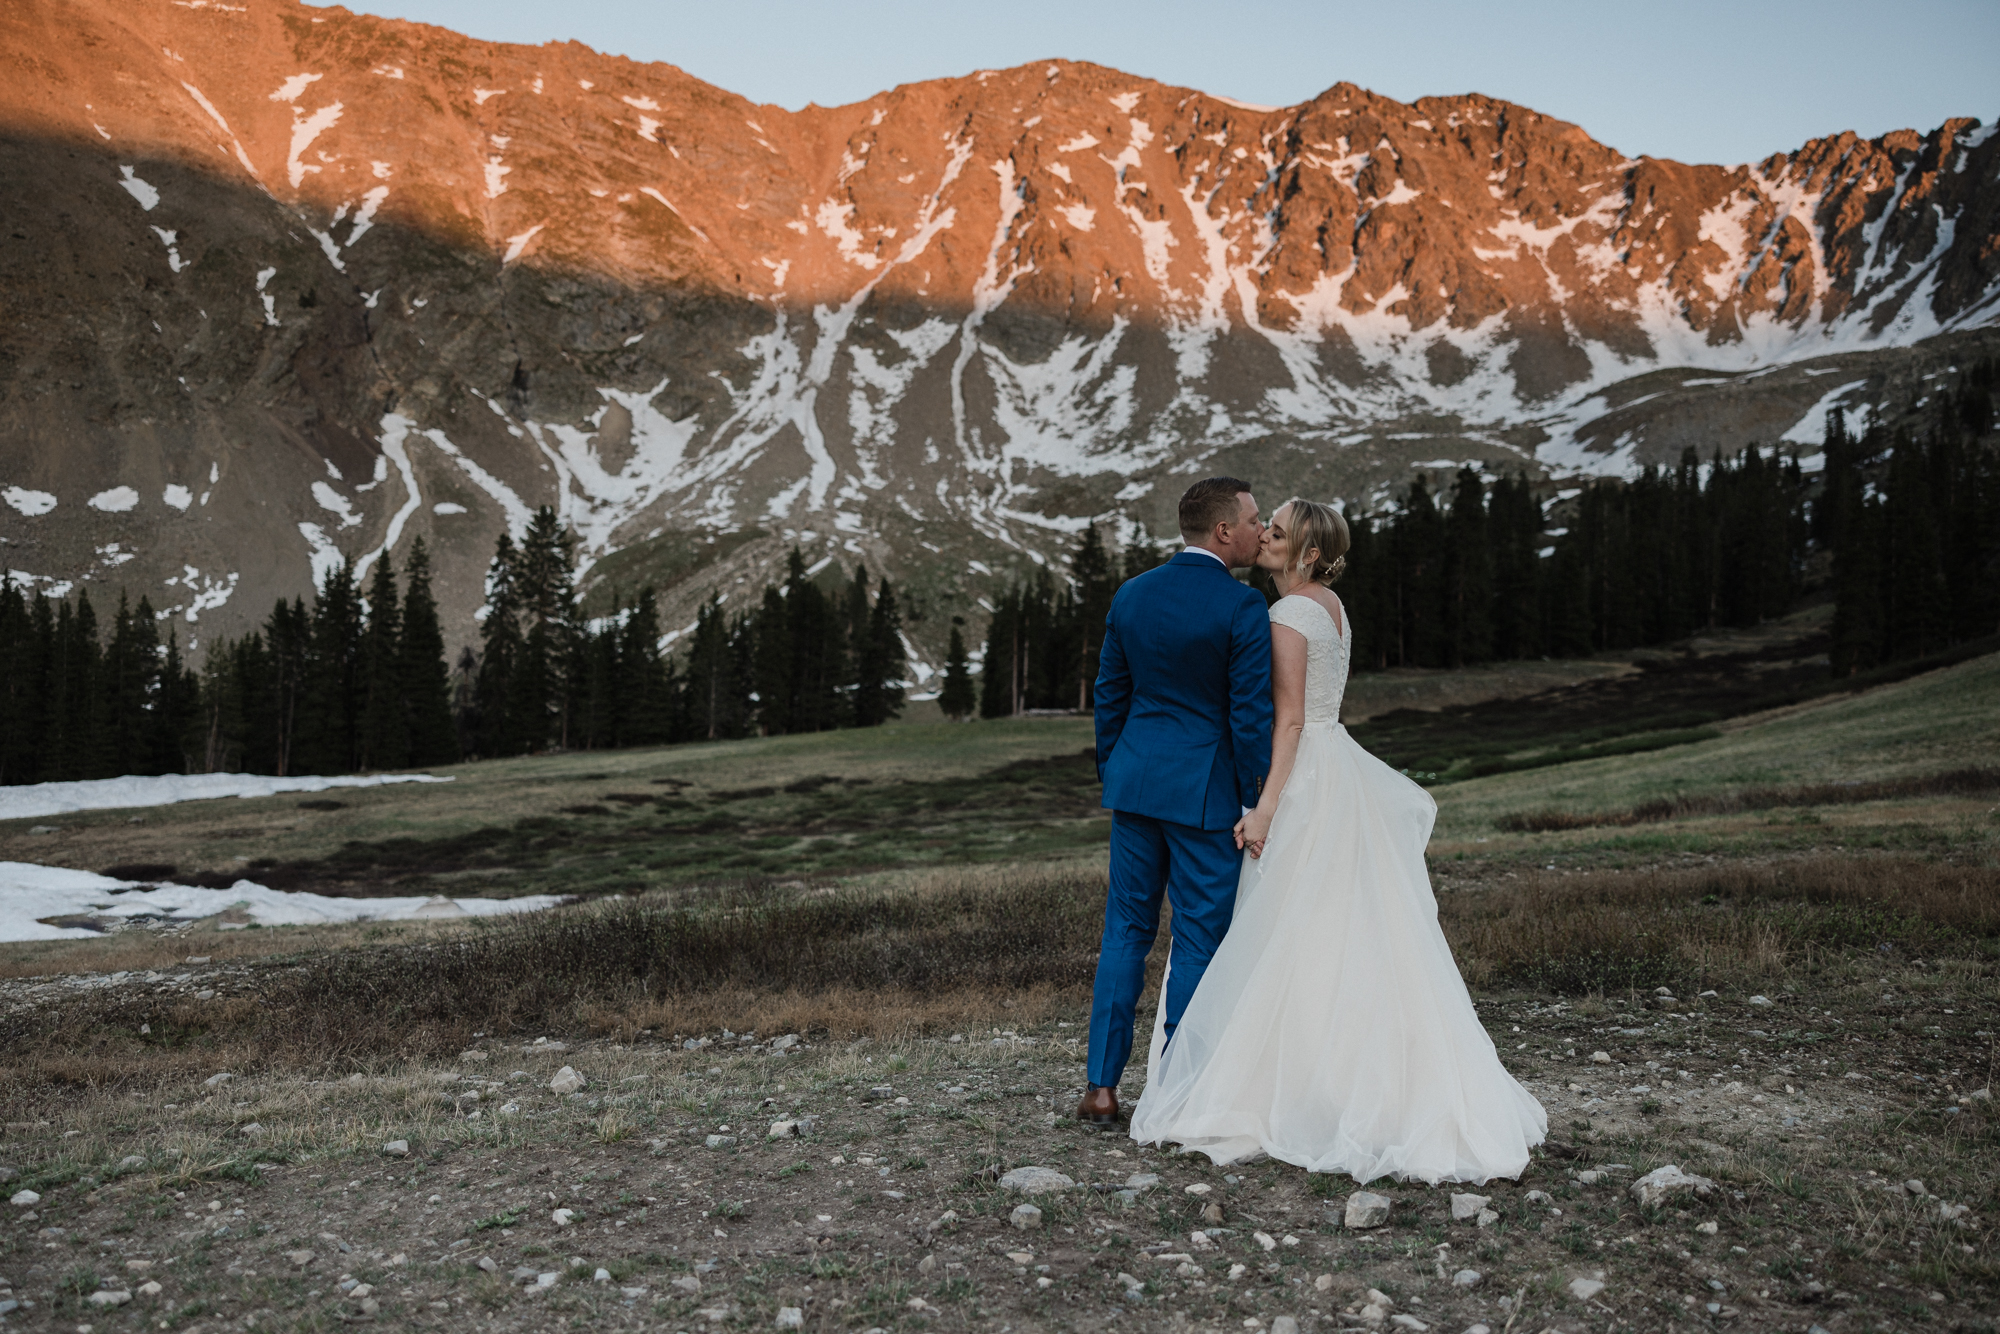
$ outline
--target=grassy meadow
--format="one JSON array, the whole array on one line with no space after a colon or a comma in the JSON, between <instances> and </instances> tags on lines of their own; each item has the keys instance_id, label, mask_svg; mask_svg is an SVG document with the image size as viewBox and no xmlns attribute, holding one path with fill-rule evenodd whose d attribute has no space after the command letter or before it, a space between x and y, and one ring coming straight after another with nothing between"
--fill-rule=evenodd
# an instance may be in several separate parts
<instances>
[{"instance_id":1,"label":"grassy meadow","mask_svg":"<svg viewBox=\"0 0 2000 1334\"><path fill-rule=\"evenodd\" d=\"M0 823L0 858L226 885L239 877L327 894L575 895L574 905L518 919L236 929L226 921L0 948L0 1168L45 1197L0 1245L0 1274L47 1313L100 1328L324 1328L358 1318L492 1329L770 1327L789 1308L814 1330L1183 1327L1359 1328L1374 1293L1431 1328L1594 1329L1993 1330L2000 1303L2000 1130L1989 1095L2000 1047L2000 654L1852 690L1825 692L1810 625L1620 661L1528 665L1459 683L1361 677L1350 714L1357 739L1428 781L1440 811L1430 851L1442 925L1505 1060L1551 1110L1551 1143L1520 1182L1488 1185L1503 1220L1489 1230L1450 1222L1445 1191L1383 1182L1399 1210L1389 1229L1357 1236L1339 1226L1344 1183L1268 1163L1231 1172L1085 1131L1063 1116L1079 1089L1109 818L1098 808L1087 719L902 724L875 730L457 766L451 782ZM1015 1230L998 1173L1034 1162L1104 1186L1048 1200L1040 1230ZM1668 1161L1717 1180L1714 1199L1639 1210L1616 1183ZM112 1255L173 1275L164 1291L110 1309L88 1298L127 1280ZM1220 1249L1170 1273L1153 1256L1198 1228ZM804 1138L765 1139L767 1121L814 1116ZM1111 1193L1135 1169L1167 1179L1126 1199ZM550 1094L559 1065L587 1075L584 1091ZM1577 1299L1568 1283L1596 1275L1602 1297Z\"/></svg>"}]
</instances>

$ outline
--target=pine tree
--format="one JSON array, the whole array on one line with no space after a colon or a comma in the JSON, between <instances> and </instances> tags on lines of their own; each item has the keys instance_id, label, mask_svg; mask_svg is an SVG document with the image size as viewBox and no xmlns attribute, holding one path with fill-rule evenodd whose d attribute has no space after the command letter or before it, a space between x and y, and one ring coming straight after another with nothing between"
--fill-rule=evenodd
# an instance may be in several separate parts
<instances>
[{"instance_id":1,"label":"pine tree","mask_svg":"<svg viewBox=\"0 0 2000 1334\"><path fill-rule=\"evenodd\" d=\"M907 658L902 639L901 618L893 588L886 576L881 579L866 631L865 646L860 656L861 667L854 712L856 726L875 726L900 715L904 697L902 681L907 669Z\"/></svg>"},{"instance_id":2,"label":"pine tree","mask_svg":"<svg viewBox=\"0 0 2000 1334\"><path fill-rule=\"evenodd\" d=\"M966 648L960 628L964 618L954 616L950 632L942 687L938 700L941 711L953 721L964 721L974 713L978 703L973 689Z\"/></svg>"},{"instance_id":3,"label":"pine tree","mask_svg":"<svg viewBox=\"0 0 2000 1334\"><path fill-rule=\"evenodd\" d=\"M419 767L453 763L460 757L460 743L454 717L452 688L445 660L445 648L432 587L428 551L421 536L413 544L406 563L399 674L406 695L407 763Z\"/></svg>"},{"instance_id":4,"label":"pine tree","mask_svg":"<svg viewBox=\"0 0 2000 1334\"><path fill-rule=\"evenodd\" d=\"M669 672L658 647L661 633L654 590L649 586L642 589L630 614L618 631L616 692L620 702L619 725L614 744L624 746L661 744L672 739L673 705Z\"/></svg>"},{"instance_id":5,"label":"pine tree","mask_svg":"<svg viewBox=\"0 0 2000 1334\"><path fill-rule=\"evenodd\" d=\"M1491 601L1493 589L1492 564L1484 486L1478 471L1468 465L1459 471L1445 527L1444 572L1445 664L1454 667L1487 661L1491 653L1492 633Z\"/></svg>"},{"instance_id":6,"label":"pine tree","mask_svg":"<svg viewBox=\"0 0 2000 1334\"><path fill-rule=\"evenodd\" d=\"M142 599L136 614L121 594L103 664L105 737L106 753L95 776L154 773L157 754L154 711L160 684L159 642L150 604Z\"/></svg>"},{"instance_id":7,"label":"pine tree","mask_svg":"<svg viewBox=\"0 0 2000 1334\"><path fill-rule=\"evenodd\" d=\"M1071 559L1071 571L1075 593L1077 668L1076 708L1080 711L1091 711L1100 651L1111 601L1118 583L1109 554L1101 542L1095 522L1086 526Z\"/></svg>"},{"instance_id":8,"label":"pine tree","mask_svg":"<svg viewBox=\"0 0 2000 1334\"><path fill-rule=\"evenodd\" d=\"M750 677L739 673L735 640L752 638L749 630L733 637L718 596L713 596L698 609L695 629L688 655L684 684L686 740L714 740L744 735L751 714Z\"/></svg>"},{"instance_id":9,"label":"pine tree","mask_svg":"<svg viewBox=\"0 0 2000 1334\"><path fill-rule=\"evenodd\" d=\"M505 531L497 538L495 554L487 575L487 613L481 627L481 644L472 700L473 730L478 752L488 757L518 754L522 748L521 736L509 711L515 696L514 678L520 669L523 647L520 624L521 597L517 587L518 551Z\"/></svg>"},{"instance_id":10,"label":"pine tree","mask_svg":"<svg viewBox=\"0 0 2000 1334\"><path fill-rule=\"evenodd\" d=\"M401 609L390 555L384 550L376 564L371 581L359 666L361 702L358 729L358 766L363 769L394 770L409 765L410 739L407 690L403 675L405 663Z\"/></svg>"}]
</instances>

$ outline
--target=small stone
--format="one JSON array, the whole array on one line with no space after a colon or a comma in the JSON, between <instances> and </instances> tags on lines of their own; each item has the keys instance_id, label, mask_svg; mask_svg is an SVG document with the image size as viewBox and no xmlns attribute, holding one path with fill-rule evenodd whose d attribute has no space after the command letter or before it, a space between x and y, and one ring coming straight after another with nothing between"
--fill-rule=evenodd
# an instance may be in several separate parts
<instances>
[{"instance_id":1,"label":"small stone","mask_svg":"<svg viewBox=\"0 0 2000 1334\"><path fill-rule=\"evenodd\" d=\"M217 1088L231 1081L235 1078L234 1074L226 1071L216 1073L204 1081L204 1086L210 1088Z\"/></svg>"},{"instance_id":2,"label":"small stone","mask_svg":"<svg viewBox=\"0 0 2000 1334\"><path fill-rule=\"evenodd\" d=\"M1960 1203L1950 1203L1940 1202L1939 1209L1940 1221L1948 1223L1961 1224L1963 1220L1970 1211L1970 1206Z\"/></svg>"},{"instance_id":3,"label":"small stone","mask_svg":"<svg viewBox=\"0 0 2000 1334\"><path fill-rule=\"evenodd\" d=\"M650 1289L643 1286L620 1287L620 1295L628 1302L635 1301L645 1296Z\"/></svg>"},{"instance_id":4,"label":"small stone","mask_svg":"<svg viewBox=\"0 0 2000 1334\"><path fill-rule=\"evenodd\" d=\"M140 1296L151 1298L159 1296L163 1291L163 1286L158 1282L151 1279L136 1288L136 1293Z\"/></svg>"},{"instance_id":5,"label":"small stone","mask_svg":"<svg viewBox=\"0 0 2000 1334\"><path fill-rule=\"evenodd\" d=\"M113 1308L127 1304L132 1301L132 1292L125 1290L100 1290L91 1294L86 1300L89 1305L101 1308Z\"/></svg>"},{"instance_id":6,"label":"small stone","mask_svg":"<svg viewBox=\"0 0 2000 1334\"><path fill-rule=\"evenodd\" d=\"M699 1279L691 1275L677 1278L671 1281L671 1286L688 1295L697 1295L701 1290Z\"/></svg>"},{"instance_id":7,"label":"small stone","mask_svg":"<svg viewBox=\"0 0 2000 1334\"><path fill-rule=\"evenodd\" d=\"M1606 1284L1601 1280L1580 1277L1572 1280L1567 1286L1571 1295L1580 1301L1589 1301L1604 1291Z\"/></svg>"},{"instance_id":8,"label":"small stone","mask_svg":"<svg viewBox=\"0 0 2000 1334\"><path fill-rule=\"evenodd\" d=\"M936 1271L938 1266L934 1255L926 1255L918 1264L917 1269L920 1274L928 1275Z\"/></svg>"},{"instance_id":9,"label":"small stone","mask_svg":"<svg viewBox=\"0 0 2000 1334\"><path fill-rule=\"evenodd\" d=\"M1592 1185L1604 1179L1608 1173L1600 1170L1586 1170L1577 1173L1575 1179L1579 1185Z\"/></svg>"},{"instance_id":10,"label":"small stone","mask_svg":"<svg viewBox=\"0 0 2000 1334\"><path fill-rule=\"evenodd\" d=\"M41 1202L42 1196L37 1192L31 1189L22 1189L14 1194L10 1199L11 1204L18 1207L29 1208L36 1206Z\"/></svg>"},{"instance_id":11,"label":"small stone","mask_svg":"<svg viewBox=\"0 0 2000 1334\"><path fill-rule=\"evenodd\" d=\"M286 1257L290 1264L297 1267L303 1267L311 1265L316 1257L316 1253L308 1249L300 1249L287 1252Z\"/></svg>"},{"instance_id":12,"label":"small stone","mask_svg":"<svg viewBox=\"0 0 2000 1334\"><path fill-rule=\"evenodd\" d=\"M488 1273L495 1274L499 1273L499 1264L489 1256L481 1256L475 1263L478 1268Z\"/></svg>"},{"instance_id":13,"label":"small stone","mask_svg":"<svg viewBox=\"0 0 2000 1334\"><path fill-rule=\"evenodd\" d=\"M1016 1207L1010 1214L1010 1224L1018 1230L1034 1230L1041 1226L1043 1215L1042 1210L1031 1204L1024 1203Z\"/></svg>"},{"instance_id":14,"label":"small stone","mask_svg":"<svg viewBox=\"0 0 2000 1334\"><path fill-rule=\"evenodd\" d=\"M1494 1226L1499 1220L1500 1216L1497 1211L1487 1208L1480 1211L1475 1219L1476 1226L1480 1228L1488 1228Z\"/></svg>"},{"instance_id":15,"label":"small stone","mask_svg":"<svg viewBox=\"0 0 2000 1334\"><path fill-rule=\"evenodd\" d=\"M1125 1183L1125 1189L1136 1192L1141 1192L1152 1189L1160 1184L1161 1179L1157 1174L1145 1173L1135 1173L1130 1175Z\"/></svg>"},{"instance_id":16,"label":"small stone","mask_svg":"<svg viewBox=\"0 0 2000 1334\"><path fill-rule=\"evenodd\" d=\"M1477 1322L1467 1328L1462 1334L1492 1334L1491 1327L1483 1322Z\"/></svg>"},{"instance_id":17,"label":"small stone","mask_svg":"<svg viewBox=\"0 0 2000 1334\"><path fill-rule=\"evenodd\" d=\"M889 1101L895 1096L892 1086L884 1085L871 1087L862 1096L865 1101Z\"/></svg>"},{"instance_id":18,"label":"small stone","mask_svg":"<svg viewBox=\"0 0 2000 1334\"><path fill-rule=\"evenodd\" d=\"M239 1133L246 1137L255 1138L266 1134L265 1128L259 1123L252 1122L242 1126Z\"/></svg>"},{"instance_id":19,"label":"small stone","mask_svg":"<svg viewBox=\"0 0 2000 1334\"><path fill-rule=\"evenodd\" d=\"M587 1080L572 1067L564 1065L551 1080L548 1087L557 1094L566 1095L577 1092L587 1087Z\"/></svg>"},{"instance_id":20,"label":"small stone","mask_svg":"<svg viewBox=\"0 0 2000 1334\"><path fill-rule=\"evenodd\" d=\"M1314 1281L1314 1286L1317 1291L1322 1292L1330 1291L1334 1283L1333 1276L1329 1273L1318 1276Z\"/></svg>"},{"instance_id":21,"label":"small stone","mask_svg":"<svg viewBox=\"0 0 2000 1334\"><path fill-rule=\"evenodd\" d=\"M118 1168L121 1172L136 1170L145 1166L145 1159L138 1155L129 1155L120 1161Z\"/></svg>"},{"instance_id":22,"label":"small stone","mask_svg":"<svg viewBox=\"0 0 2000 1334\"><path fill-rule=\"evenodd\" d=\"M153 1266L154 1261L147 1259L128 1259L124 1264L129 1273L144 1274L149 1272Z\"/></svg>"},{"instance_id":23,"label":"small stone","mask_svg":"<svg viewBox=\"0 0 2000 1334\"><path fill-rule=\"evenodd\" d=\"M1229 1280L1234 1281L1240 1279L1247 1271L1247 1265L1240 1263L1233 1263L1228 1272L1228 1276Z\"/></svg>"},{"instance_id":24,"label":"small stone","mask_svg":"<svg viewBox=\"0 0 2000 1334\"><path fill-rule=\"evenodd\" d=\"M1469 1290L1478 1287L1483 1281L1483 1276L1479 1271L1468 1268L1457 1271L1452 1278L1453 1286Z\"/></svg>"},{"instance_id":25,"label":"small stone","mask_svg":"<svg viewBox=\"0 0 2000 1334\"><path fill-rule=\"evenodd\" d=\"M1270 1334L1299 1334L1299 1324L1295 1317L1288 1315L1280 1315L1273 1318L1270 1328Z\"/></svg>"},{"instance_id":26,"label":"small stone","mask_svg":"<svg viewBox=\"0 0 2000 1334\"><path fill-rule=\"evenodd\" d=\"M1528 1203L1547 1206L1552 1203L1552 1197L1545 1192L1538 1189L1529 1191L1524 1198Z\"/></svg>"},{"instance_id":27,"label":"small stone","mask_svg":"<svg viewBox=\"0 0 2000 1334\"><path fill-rule=\"evenodd\" d=\"M1350 1229L1364 1229L1379 1226L1387 1222L1392 1204L1387 1197L1367 1191L1356 1191L1349 1196L1345 1206L1344 1225Z\"/></svg>"},{"instance_id":28,"label":"small stone","mask_svg":"<svg viewBox=\"0 0 2000 1334\"><path fill-rule=\"evenodd\" d=\"M1204 1222L1212 1224L1221 1224L1224 1220L1223 1211L1219 1203L1211 1202L1202 1208L1201 1216Z\"/></svg>"},{"instance_id":29,"label":"small stone","mask_svg":"<svg viewBox=\"0 0 2000 1334\"><path fill-rule=\"evenodd\" d=\"M797 1330L804 1328L804 1314L802 1308L796 1307L780 1307L774 1322L776 1328Z\"/></svg>"},{"instance_id":30,"label":"small stone","mask_svg":"<svg viewBox=\"0 0 2000 1334\"><path fill-rule=\"evenodd\" d=\"M1775 1004L1769 998L1761 995L1754 995L1749 997L1747 1003L1752 1006L1762 1008L1771 1007Z\"/></svg>"},{"instance_id":31,"label":"small stone","mask_svg":"<svg viewBox=\"0 0 2000 1334\"><path fill-rule=\"evenodd\" d=\"M1062 1192L1073 1188L1076 1184L1072 1178L1054 1170L1037 1166L1025 1166L1011 1170L999 1178L999 1185L1003 1190L1032 1196Z\"/></svg>"},{"instance_id":32,"label":"small stone","mask_svg":"<svg viewBox=\"0 0 2000 1334\"><path fill-rule=\"evenodd\" d=\"M393 1157L407 1157L410 1151L409 1141L399 1139L387 1142L382 1145L381 1152L386 1155Z\"/></svg>"},{"instance_id":33,"label":"small stone","mask_svg":"<svg viewBox=\"0 0 2000 1334\"><path fill-rule=\"evenodd\" d=\"M1630 1188L1631 1195L1642 1208L1655 1208L1662 1204L1673 1194L1688 1191L1704 1197L1716 1187L1712 1180L1684 1172L1676 1165L1670 1164L1654 1170L1634 1182Z\"/></svg>"},{"instance_id":34,"label":"small stone","mask_svg":"<svg viewBox=\"0 0 2000 1334\"><path fill-rule=\"evenodd\" d=\"M373 1294L373 1286L368 1284L358 1284L349 1290L348 1294L350 1298L358 1301L365 1300Z\"/></svg>"},{"instance_id":35,"label":"small stone","mask_svg":"<svg viewBox=\"0 0 2000 1334\"><path fill-rule=\"evenodd\" d=\"M1455 1193L1450 1196L1451 1212L1453 1221L1460 1222L1474 1218L1490 1204L1490 1197L1466 1193Z\"/></svg>"},{"instance_id":36,"label":"small stone","mask_svg":"<svg viewBox=\"0 0 2000 1334\"><path fill-rule=\"evenodd\" d=\"M612 1276L609 1270L599 1266L593 1273L593 1281L599 1283L607 1283L611 1281Z\"/></svg>"},{"instance_id":37,"label":"small stone","mask_svg":"<svg viewBox=\"0 0 2000 1334\"><path fill-rule=\"evenodd\" d=\"M767 1133L767 1139L779 1139L794 1138L799 1136L799 1122L792 1119L781 1119L770 1124Z\"/></svg>"},{"instance_id":38,"label":"small stone","mask_svg":"<svg viewBox=\"0 0 2000 1334\"><path fill-rule=\"evenodd\" d=\"M1611 1058L1608 1052L1601 1050L1592 1052L1589 1060L1594 1063L1607 1064L1611 1063Z\"/></svg>"},{"instance_id":39,"label":"small stone","mask_svg":"<svg viewBox=\"0 0 2000 1334\"><path fill-rule=\"evenodd\" d=\"M1279 1244L1275 1238L1261 1231L1253 1232L1253 1239L1262 1250L1268 1253L1275 1250Z\"/></svg>"},{"instance_id":40,"label":"small stone","mask_svg":"<svg viewBox=\"0 0 2000 1334\"><path fill-rule=\"evenodd\" d=\"M1712 1236L1717 1234L1719 1230L1719 1223L1713 1220L1709 1220L1697 1225L1695 1230L1699 1233Z\"/></svg>"},{"instance_id":41,"label":"small stone","mask_svg":"<svg viewBox=\"0 0 2000 1334\"><path fill-rule=\"evenodd\" d=\"M706 1135L704 1142L706 1147L712 1149L716 1149L732 1147L737 1144L737 1137L718 1133Z\"/></svg>"},{"instance_id":42,"label":"small stone","mask_svg":"<svg viewBox=\"0 0 2000 1334\"><path fill-rule=\"evenodd\" d=\"M551 1215L551 1220L559 1227L571 1226L575 1217L574 1211L568 1208L556 1208Z\"/></svg>"},{"instance_id":43,"label":"small stone","mask_svg":"<svg viewBox=\"0 0 2000 1334\"><path fill-rule=\"evenodd\" d=\"M1927 1193L1924 1183L1919 1179L1911 1179L1902 1183L1903 1189L1910 1194L1919 1198L1924 1197Z\"/></svg>"},{"instance_id":44,"label":"small stone","mask_svg":"<svg viewBox=\"0 0 2000 1334\"><path fill-rule=\"evenodd\" d=\"M1390 1323L1396 1327L1411 1331L1415 1334L1428 1330L1429 1326L1417 1317L1406 1313L1397 1313L1390 1318Z\"/></svg>"},{"instance_id":45,"label":"small stone","mask_svg":"<svg viewBox=\"0 0 2000 1334\"><path fill-rule=\"evenodd\" d=\"M1185 1187L1185 1193L1190 1195L1201 1196L1211 1193L1213 1187L1207 1183L1194 1183Z\"/></svg>"}]
</instances>

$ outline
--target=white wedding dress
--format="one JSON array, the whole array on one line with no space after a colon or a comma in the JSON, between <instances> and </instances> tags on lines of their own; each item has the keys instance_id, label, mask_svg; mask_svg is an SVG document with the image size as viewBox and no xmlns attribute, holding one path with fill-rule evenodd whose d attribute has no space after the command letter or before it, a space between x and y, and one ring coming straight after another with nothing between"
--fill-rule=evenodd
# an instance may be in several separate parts
<instances>
[{"instance_id":1,"label":"white wedding dress","mask_svg":"<svg viewBox=\"0 0 2000 1334\"><path fill-rule=\"evenodd\" d=\"M1308 645L1304 730L1261 859L1244 858L1233 921L1165 1051L1157 1013L1145 1089L1131 1119L1131 1136L1141 1143L1175 1142L1228 1164L1264 1153L1314 1172L1348 1173L1363 1183L1379 1178L1476 1182L1519 1175L1547 1131L1547 1112L1506 1070L1479 1019L1442 933L1423 855L1437 810L1428 793L1363 750L1338 721L1352 646L1329 612L1310 597L1293 595L1272 606L1271 621L1302 633Z\"/></svg>"}]
</instances>

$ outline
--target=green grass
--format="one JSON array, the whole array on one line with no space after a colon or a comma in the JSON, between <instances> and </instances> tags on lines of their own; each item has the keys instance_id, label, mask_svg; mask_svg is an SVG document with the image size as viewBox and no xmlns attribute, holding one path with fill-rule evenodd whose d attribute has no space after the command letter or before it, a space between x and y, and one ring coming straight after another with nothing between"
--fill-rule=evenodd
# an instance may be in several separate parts
<instances>
[{"instance_id":1,"label":"green grass","mask_svg":"<svg viewBox=\"0 0 2000 1334\"><path fill-rule=\"evenodd\" d=\"M1833 696L1730 725L1714 739L1641 754L1608 757L1454 783L1438 788L1440 840L1489 833L1502 817L1530 811L1612 812L1656 801L1719 794L1746 787L1879 781L1977 766L2000 754L2000 653L1858 694Z\"/></svg>"}]
</instances>

